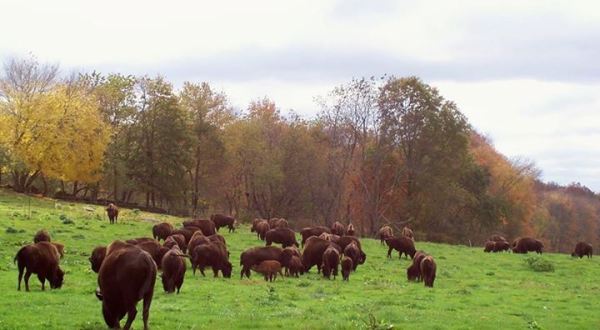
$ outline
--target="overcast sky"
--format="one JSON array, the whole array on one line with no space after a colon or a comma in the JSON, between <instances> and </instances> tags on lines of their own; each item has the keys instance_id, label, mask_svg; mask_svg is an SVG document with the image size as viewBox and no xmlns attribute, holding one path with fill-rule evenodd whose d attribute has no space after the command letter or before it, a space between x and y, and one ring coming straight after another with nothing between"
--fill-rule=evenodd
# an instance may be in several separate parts
<instances>
[{"instance_id":1,"label":"overcast sky","mask_svg":"<svg viewBox=\"0 0 600 330\"><path fill-rule=\"evenodd\" d=\"M63 69L138 74L162 74L178 86L184 81L207 81L227 94L235 107L243 110L252 99L270 96L284 112L290 109L308 117L319 111L312 99L353 77L389 74L398 76L417 75L438 89L446 98L455 101L477 129L491 137L498 150L509 157L523 157L533 160L542 171L543 180L561 183L580 182L600 192L600 1L381 1L375 0L327 1L137 1L50 1L0 0L0 59L32 53L42 61L58 62Z\"/></svg>"}]
</instances>

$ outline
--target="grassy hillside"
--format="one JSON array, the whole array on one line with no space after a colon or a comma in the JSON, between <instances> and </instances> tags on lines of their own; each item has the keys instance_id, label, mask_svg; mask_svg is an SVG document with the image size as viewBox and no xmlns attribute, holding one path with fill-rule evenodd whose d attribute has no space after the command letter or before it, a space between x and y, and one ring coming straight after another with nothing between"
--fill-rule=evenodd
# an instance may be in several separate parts
<instances>
[{"instance_id":1,"label":"grassy hillside","mask_svg":"<svg viewBox=\"0 0 600 330\"><path fill-rule=\"evenodd\" d=\"M150 315L151 329L254 328L344 329L351 328L441 329L521 329L532 328L555 329L600 329L600 308L599 259L574 259L566 255L546 254L542 257L554 265L555 272L535 272L524 261L532 255L486 254L479 248L417 242L417 248L425 250L436 258L439 270L434 289L427 289L421 284L406 282L405 270L411 260L386 259L386 249L376 240L362 239L368 261L351 275L349 284L339 279L329 281L317 276L316 269L301 278L285 278L269 284L256 275L249 279L239 280L239 255L245 248L262 244L244 225L235 233L220 232L227 238L235 275L230 279L194 276L188 271L181 293L166 295L158 279ZM32 198L29 212L28 197L0 190L0 283L3 293L0 297L0 329L105 329L100 303L94 295L97 275L90 270L88 256L94 246L108 243L117 238L123 239L150 235L153 221L182 222L179 218L122 209L119 225L109 225L102 207ZM31 292L17 291L17 270L13 258L19 247L30 242L34 233L41 228L47 228L55 241L66 244L66 254L60 265L66 272L63 289L42 291L36 276L30 278ZM142 328L141 310L133 326L137 329Z\"/></svg>"}]
</instances>

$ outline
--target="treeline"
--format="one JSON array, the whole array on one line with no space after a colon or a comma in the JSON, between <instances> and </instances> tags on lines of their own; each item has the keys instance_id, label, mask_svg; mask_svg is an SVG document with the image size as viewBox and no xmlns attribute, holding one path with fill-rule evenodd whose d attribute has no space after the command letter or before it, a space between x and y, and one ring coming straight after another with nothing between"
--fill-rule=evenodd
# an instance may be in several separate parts
<instances>
[{"instance_id":1,"label":"treeline","mask_svg":"<svg viewBox=\"0 0 600 330\"><path fill-rule=\"evenodd\" d=\"M18 191L68 198L115 201L119 204L151 208L179 215L202 216L214 212L230 213L241 219L283 217L298 227L312 223L352 222L361 234L372 235L382 224L391 224L398 229L407 224L414 229L420 239L478 245L493 231L512 237L528 234L543 237L552 248L568 249L577 235L592 242L597 242L598 197L590 191L580 197L581 186L577 189L545 186L537 181L538 174L533 164L519 160L510 160L498 153L487 139L474 131L456 105L442 97L437 90L415 77L394 77L355 79L318 98L319 114L312 120L294 114L282 115L274 102L268 99L256 100L242 112L232 108L226 95L213 89L208 83L186 82L178 91L162 77L136 77L116 74L84 73L61 78L57 67L40 64L34 59L16 59L6 63L0 82L0 181Z\"/></svg>"}]
</instances>

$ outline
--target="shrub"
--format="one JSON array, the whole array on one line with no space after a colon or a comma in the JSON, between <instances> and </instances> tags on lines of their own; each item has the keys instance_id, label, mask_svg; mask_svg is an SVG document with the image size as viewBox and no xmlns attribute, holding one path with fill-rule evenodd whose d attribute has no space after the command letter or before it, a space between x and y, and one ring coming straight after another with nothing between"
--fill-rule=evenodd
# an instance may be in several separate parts
<instances>
[{"instance_id":1,"label":"shrub","mask_svg":"<svg viewBox=\"0 0 600 330\"><path fill-rule=\"evenodd\" d=\"M532 256L525 259L526 264L533 270L537 272L554 272L555 268L553 264L549 261L540 257L536 256Z\"/></svg>"},{"instance_id":2,"label":"shrub","mask_svg":"<svg viewBox=\"0 0 600 330\"><path fill-rule=\"evenodd\" d=\"M11 234L18 233L18 230L12 227L7 227L5 232L8 234Z\"/></svg>"}]
</instances>

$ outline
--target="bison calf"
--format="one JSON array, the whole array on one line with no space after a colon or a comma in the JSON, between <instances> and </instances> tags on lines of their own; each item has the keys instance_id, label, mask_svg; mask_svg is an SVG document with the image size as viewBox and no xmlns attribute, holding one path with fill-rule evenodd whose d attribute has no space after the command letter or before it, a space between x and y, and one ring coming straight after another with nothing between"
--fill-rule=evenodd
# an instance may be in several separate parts
<instances>
[{"instance_id":1,"label":"bison calf","mask_svg":"<svg viewBox=\"0 0 600 330\"><path fill-rule=\"evenodd\" d=\"M282 268L280 262L275 260L265 260L258 265L252 267L252 270L261 274L264 275L265 281L272 281L277 278L277 273L279 273L282 277L283 275L281 271Z\"/></svg>"},{"instance_id":2,"label":"bison calf","mask_svg":"<svg viewBox=\"0 0 600 330\"><path fill-rule=\"evenodd\" d=\"M162 273L161 275L164 291L168 293L172 293L176 290L178 294L182 285L183 285L186 268L184 257L186 257L178 247L174 246L163 256L161 263Z\"/></svg>"},{"instance_id":3,"label":"bison calf","mask_svg":"<svg viewBox=\"0 0 600 330\"><path fill-rule=\"evenodd\" d=\"M324 277L330 278L331 274L333 274L334 280L338 273L338 269L340 258L340 252L333 246L329 246L323 254L322 260L322 264L321 268Z\"/></svg>"},{"instance_id":4,"label":"bison calf","mask_svg":"<svg viewBox=\"0 0 600 330\"><path fill-rule=\"evenodd\" d=\"M352 259L346 256L345 255L342 259L341 264L341 270L343 278L343 280L347 281L349 280L349 276L354 267Z\"/></svg>"},{"instance_id":5,"label":"bison calf","mask_svg":"<svg viewBox=\"0 0 600 330\"><path fill-rule=\"evenodd\" d=\"M420 264L421 275L423 279L425 287L433 287L435 278L436 276L436 264L432 256L427 256L422 259L422 260Z\"/></svg>"}]
</instances>

